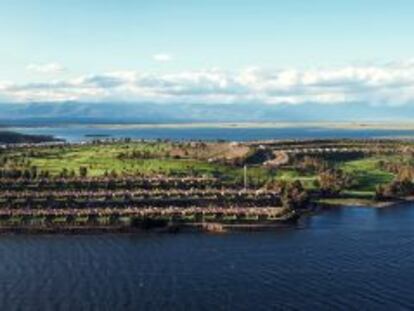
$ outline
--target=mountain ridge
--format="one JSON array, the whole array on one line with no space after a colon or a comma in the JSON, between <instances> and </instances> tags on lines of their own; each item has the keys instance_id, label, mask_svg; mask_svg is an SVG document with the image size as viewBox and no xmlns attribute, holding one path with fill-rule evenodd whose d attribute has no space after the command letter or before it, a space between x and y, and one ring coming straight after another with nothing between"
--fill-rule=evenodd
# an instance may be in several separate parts
<instances>
[{"instance_id":1,"label":"mountain ridge","mask_svg":"<svg viewBox=\"0 0 414 311\"><path fill-rule=\"evenodd\" d=\"M333 105L313 103L293 105L289 104L282 104L276 105L244 103L230 104L169 104L147 103L117 103L113 102L97 103L75 102L43 103L0 103L0 125L32 125L64 123L178 123L205 122L267 122L271 121L290 122L322 122L327 121L331 122L356 121L388 121L405 120L414 117L414 107L410 105L400 106L381 106L381 110L375 106L359 103L338 104Z\"/></svg>"}]
</instances>

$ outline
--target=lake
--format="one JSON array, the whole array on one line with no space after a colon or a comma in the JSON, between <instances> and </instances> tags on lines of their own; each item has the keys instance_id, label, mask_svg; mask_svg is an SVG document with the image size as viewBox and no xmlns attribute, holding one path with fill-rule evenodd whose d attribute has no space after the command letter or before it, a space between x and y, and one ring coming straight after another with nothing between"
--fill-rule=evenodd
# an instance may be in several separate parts
<instances>
[{"instance_id":1,"label":"lake","mask_svg":"<svg viewBox=\"0 0 414 311\"><path fill-rule=\"evenodd\" d=\"M395 310L412 309L414 305L414 204L386 209L358 208L351 207L331 209L302 220L298 225L270 232L232 233L218 235L197 233L113 235L0 235L0 301L2 310L228 310L347 310L354 309L377 310Z\"/></svg>"},{"instance_id":2,"label":"lake","mask_svg":"<svg viewBox=\"0 0 414 311\"><path fill-rule=\"evenodd\" d=\"M70 142L76 142L106 137L113 138L154 139L189 140L216 140L221 139L231 141L265 140L272 139L295 139L350 138L369 138L414 137L414 130L369 129L367 128L348 129L321 127L251 127L207 126L180 127L177 125L173 127L148 126L144 127L111 126L100 127L85 125L76 125L72 126L34 127L11 127L6 129L26 134L52 135L64 139Z\"/></svg>"}]
</instances>

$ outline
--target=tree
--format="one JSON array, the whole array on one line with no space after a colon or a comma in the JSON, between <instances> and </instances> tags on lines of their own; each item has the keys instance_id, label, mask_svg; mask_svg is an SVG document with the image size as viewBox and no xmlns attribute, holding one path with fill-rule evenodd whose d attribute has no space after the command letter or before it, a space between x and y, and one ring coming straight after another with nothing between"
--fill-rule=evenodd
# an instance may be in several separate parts
<instances>
[{"instance_id":1,"label":"tree","mask_svg":"<svg viewBox=\"0 0 414 311\"><path fill-rule=\"evenodd\" d=\"M278 180L270 179L272 180L268 180L265 184L264 187L266 190L275 192L279 193L283 193L284 189L286 188L287 184L286 180Z\"/></svg>"},{"instance_id":2,"label":"tree","mask_svg":"<svg viewBox=\"0 0 414 311\"><path fill-rule=\"evenodd\" d=\"M307 206L309 202L309 197L308 193L304 188L300 181L297 180L293 182L288 184L284 187L281 199L283 207L287 208L292 210L301 209Z\"/></svg>"},{"instance_id":3,"label":"tree","mask_svg":"<svg viewBox=\"0 0 414 311\"><path fill-rule=\"evenodd\" d=\"M23 177L26 179L30 179L31 178L31 174L29 170L27 169L25 169L23 173Z\"/></svg>"},{"instance_id":4,"label":"tree","mask_svg":"<svg viewBox=\"0 0 414 311\"><path fill-rule=\"evenodd\" d=\"M305 156L304 157L298 164L298 168L305 172L306 173L311 173L320 172L325 170L329 167L327 162L315 157Z\"/></svg>"},{"instance_id":5,"label":"tree","mask_svg":"<svg viewBox=\"0 0 414 311\"><path fill-rule=\"evenodd\" d=\"M63 168L60 173L60 177L65 178L69 177L68 176L68 170L67 168Z\"/></svg>"},{"instance_id":6,"label":"tree","mask_svg":"<svg viewBox=\"0 0 414 311\"><path fill-rule=\"evenodd\" d=\"M383 200L389 198L403 197L405 196L412 195L414 192L414 186L413 182L409 179L400 180L397 178L387 185L379 186L376 189L375 198L378 200Z\"/></svg>"},{"instance_id":7,"label":"tree","mask_svg":"<svg viewBox=\"0 0 414 311\"><path fill-rule=\"evenodd\" d=\"M88 171L87 167L83 166L82 165L79 169L79 173L80 177L87 177Z\"/></svg>"},{"instance_id":8,"label":"tree","mask_svg":"<svg viewBox=\"0 0 414 311\"><path fill-rule=\"evenodd\" d=\"M30 174L32 179L36 179L38 175L38 171L37 166L32 166L30 169Z\"/></svg>"},{"instance_id":9,"label":"tree","mask_svg":"<svg viewBox=\"0 0 414 311\"><path fill-rule=\"evenodd\" d=\"M318 187L323 194L328 195L338 194L340 192L345 188L350 187L353 183L351 176L345 173L342 170L330 169L319 174L318 180L315 182L315 186Z\"/></svg>"}]
</instances>

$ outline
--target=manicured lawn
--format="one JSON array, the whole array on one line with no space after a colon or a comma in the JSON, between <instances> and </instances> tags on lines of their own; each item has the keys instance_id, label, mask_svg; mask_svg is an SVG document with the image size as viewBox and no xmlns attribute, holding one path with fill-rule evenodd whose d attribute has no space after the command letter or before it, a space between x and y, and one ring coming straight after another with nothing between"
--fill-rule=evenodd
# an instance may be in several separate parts
<instances>
[{"instance_id":1,"label":"manicured lawn","mask_svg":"<svg viewBox=\"0 0 414 311\"><path fill-rule=\"evenodd\" d=\"M342 169L347 173L348 173L355 179L356 183L353 188L362 191L375 191L375 188L377 185L389 183L393 180L394 176L393 174L386 171L380 169L378 166L379 161L388 159L384 157L371 157L347 162L345 162L339 166Z\"/></svg>"},{"instance_id":2,"label":"manicured lawn","mask_svg":"<svg viewBox=\"0 0 414 311\"><path fill-rule=\"evenodd\" d=\"M159 174L164 175L175 175L184 176L193 175L215 177L223 177L230 182L243 182L244 168L194 159L169 157L168 153L171 148L171 144L162 142L150 143L135 143L126 143L102 145L73 146L57 148L45 148L37 149L33 152L22 152L18 150L8 156L17 160L12 164L15 168L28 169L33 166L37 167L38 171L44 170L55 176L66 170L69 175L72 170L78 176L80 167L86 167L88 176L101 176L114 171L119 175L134 175L138 174L149 175ZM272 178L274 174L263 167L252 166L248 168L248 184L257 184ZM146 157L122 157L123 154L130 154L134 152L146 153Z\"/></svg>"},{"instance_id":3,"label":"manicured lawn","mask_svg":"<svg viewBox=\"0 0 414 311\"><path fill-rule=\"evenodd\" d=\"M314 187L314 182L317 178L317 176L315 175L305 175L300 173L300 172L293 169L281 169L277 171L275 179L280 180L284 180L288 182L291 182L297 180L301 181L304 187L308 189L313 189Z\"/></svg>"},{"instance_id":4,"label":"manicured lawn","mask_svg":"<svg viewBox=\"0 0 414 311\"><path fill-rule=\"evenodd\" d=\"M113 169L119 174L133 174L137 173L146 174L185 174L189 172L195 172L199 174L206 174L211 175L215 172L220 172L225 173L227 168L221 165L193 160L168 158L164 156L164 152L169 148L163 143L159 143L159 145L134 143L130 145L122 145L84 146L79 147L51 148L41 150L34 155L26 155L26 161L29 165L21 164L23 168L35 166L40 170L47 170L53 175L59 174L63 169L72 170L78 175L80 166L87 167L89 176L101 176L106 172L110 173ZM119 155L124 152L132 152L132 150L138 150L142 152L148 152L149 156L145 159L135 158L120 159ZM15 157L21 156L21 154L16 153Z\"/></svg>"},{"instance_id":5,"label":"manicured lawn","mask_svg":"<svg viewBox=\"0 0 414 311\"><path fill-rule=\"evenodd\" d=\"M215 177L221 177L231 183L243 184L244 172L242 167L234 166L201 160L187 158L178 158L170 156L170 151L178 146L167 142L133 142L129 143L103 144L97 145L71 146L48 148L39 148L25 151L15 150L7 155L12 160L7 163L5 167L10 168L29 169L35 165L39 171L48 171L52 175L59 175L65 168L70 175L71 170L78 176L80 167L86 167L88 176L101 176L114 171L119 175L134 175L141 174L149 176L157 174L171 176L184 176L193 175ZM373 193L377 185L389 183L393 179L394 175L379 168L378 162L382 160L389 161L402 161L400 156L375 156L347 161L340 159L335 162L336 166L352 176L356 183L350 190L355 190ZM304 174L293 168L283 168L272 170L260 166L248 166L247 172L248 184L253 187L258 184L262 185L268 180L282 180L289 181L300 180L307 189L314 189L314 182L318 177L314 174ZM135 152L136 156L129 156Z\"/></svg>"}]
</instances>

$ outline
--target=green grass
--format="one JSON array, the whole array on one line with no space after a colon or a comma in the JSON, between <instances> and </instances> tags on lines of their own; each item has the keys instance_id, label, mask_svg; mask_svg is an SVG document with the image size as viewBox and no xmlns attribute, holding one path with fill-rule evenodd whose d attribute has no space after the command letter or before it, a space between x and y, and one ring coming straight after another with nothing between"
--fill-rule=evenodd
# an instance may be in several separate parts
<instances>
[{"instance_id":1,"label":"green grass","mask_svg":"<svg viewBox=\"0 0 414 311\"><path fill-rule=\"evenodd\" d=\"M192 160L183 160L163 157L159 154L168 149L163 142L156 145L145 143L135 143L130 145L120 144L96 146L88 146L57 148L45 148L39 151L33 156L27 155L26 159L31 165L21 165L22 168L28 168L35 165L39 170L47 170L53 175L58 175L64 168L79 175L79 167L87 167L89 176L101 176L114 170L119 174L134 174L138 173L143 174L185 174L190 171L200 174L212 175L216 172L225 172L226 168L220 165ZM144 159L118 159L119 153L126 152L133 150L147 151L151 154L154 154L154 158ZM21 153L17 152L12 156L17 157L22 157Z\"/></svg>"},{"instance_id":2,"label":"green grass","mask_svg":"<svg viewBox=\"0 0 414 311\"><path fill-rule=\"evenodd\" d=\"M170 176L185 176L192 175L214 177L226 177L232 182L242 182L244 173L243 168L193 159L178 159L165 156L171 147L171 144L161 142L153 143L144 142L146 143L125 143L102 145L73 146L58 148L45 148L37 149L33 152L23 152L19 150L14 151L7 156L16 160L13 164L15 168L28 169L33 166L37 167L38 171L47 171L53 176L57 176L65 169L70 174L71 170L78 176L80 167L86 167L88 172L88 176L101 176L107 173L114 171L119 175L132 175L141 174L149 176L156 174L160 174ZM248 174L249 184L256 184L272 178L272 174L265 168L256 166L248 167ZM149 153L149 156L145 158L119 158L120 153L131 153L134 150Z\"/></svg>"},{"instance_id":3,"label":"green grass","mask_svg":"<svg viewBox=\"0 0 414 311\"><path fill-rule=\"evenodd\" d=\"M23 217L21 216L13 216L8 219L8 223L15 224L22 224L23 222Z\"/></svg>"},{"instance_id":4,"label":"green grass","mask_svg":"<svg viewBox=\"0 0 414 311\"><path fill-rule=\"evenodd\" d=\"M105 224L110 224L111 220L112 219L108 216L101 216L97 218L98 223L102 225Z\"/></svg>"},{"instance_id":5,"label":"green grass","mask_svg":"<svg viewBox=\"0 0 414 311\"><path fill-rule=\"evenodd\" d=\"M193 159L175 159L167 156L173 147L172 143L162 142L133 142L124 143L61 147L55 148L39 148L32 150L13 150L6 156L12 160L7 163L11 168L28 169L33 166L37 167L38 171L48 171L53 176L59 175L63 170L74 171L78 176L80 167L86 167L88 171L88 176L101 176L114 170L119 175L135 175L140 174L148 176L158 174L170 176L185 176L192 175L214 177L222 177L230 183L242 183L244 175L243 168L224 164L214 163ZM395 175L378 168L378 162L382 160L387 161L404 161L400 156L376 156L354 160L346 161L341 159L333 160L336 166L352 176L356 184L350 190L364 191L372 194L378 184L385 184L391 182ZM304 174L293 168L284 168L273 170L269 170L261 166L249 166L247 170L249 186L261 185L270 180L283 180L290 182L299 179L307 189L314 189L314 182L317 178L317 174ZM120 158L118 155L137 151L147 154L146 158Z\"/></svg>"},{"instance_id":6,"label":"green grass","mask_svg":"<svg viewBox=\"0 0 414 311\"><path fill-rule=\"evenodd\" d=\"M340 193L345 197L348 197L366 199L370 199L374 196L375 192L373 191L369 191L351 190L345 190Z\"/></svg>"},{"instance_id":7,"label":"green grass","mask_svg":"<svg viewBox=\"0 0 414 311\"><path fill-rule=\"evenodd\" d=\"M78 216L75 218L75 222L78 223L87 223L89 221L89 217L87 216Z\"/></svg>"},{"instance_id":8,"label":"green grass","mask_svg":"<svg viewBox=\"0 0 414 311\"><path fill-rule=\"evenodd\" d=\"M297 180L301 181L301 182L306 189L314 189L314 182L317 178L317 176L315 175L308 175L302 174L298 171L293 169L279 169L281 170L277 170L275 178L277 180L283 180L289 182L291 182Z\"/></svg>"},{"instance_id":9,"label":"green grass","mask_svg":"<svg viewBox=\"0 0 414 311\"><path fill-rule=\"evenodd\" d=\"M45 224L46 220L46 217L42 216L34 216L29 218L31 219L29 220L30 224L35 225L41 225Z\"/></svg>"},{"instance_id":10,"label":"green grass","mask_svg":"<svg viewBox=\"0 0 414 311\"><path fill-rule=\"evenodd\" d=\"M128 225L130 224L132 220L131 217L123 216L124 217L119 217L118 221L123 224Z\"/></svg>"},{"instance_id":11,"label":"green grass","mask_svg":"<svg viewBox=\"0 0 414 311\"><path fill-rule=\"evenodd\" d=\"M194 222L195 220L195 216L194 214L191 214L183 216L180 218L182 221L189 223L187 222Z\"/></svg>"},{"instance_id":12,"label":"green grass","mask_svg":"<svg viewBox=\"0 0 414 311\"><path fill-rule=\"evenodd\" d=\"M67 222L67 217L65 216L57 216L59 217L55 217L52 219L52 223L59 224L63 224Z\"/></svg>"},{"instance_id":13,"label":"green grass","mask_svg":"<svg viewBox=\"0 0 414 311\"><path fill-rule=\"evenodd\" d=\"M333 206L376 206L376 201L372 199L354 198L323 198L325 199L320 199L319 198L318 203Z\"/></svg>"},{"instance_id":14,"label":"green grass","mask_svg":"<svg viewBox=\"0 0 414 311\"><path fill-rule=\"evenodd\" d=\"M371 157L342 163L339 167L345 172L349 174L354 178L356 183L353 189L356 189L360 191L375 191L375 186L388 183L393 180L394 176L393 174L378 168L379 161L387 159L386 157Z\"/></svg>"}]
</instances>

